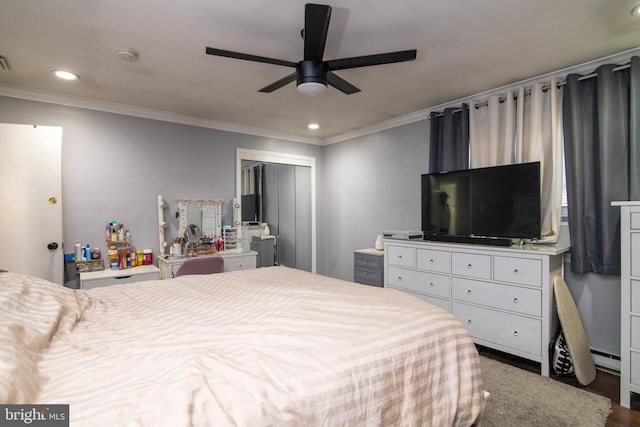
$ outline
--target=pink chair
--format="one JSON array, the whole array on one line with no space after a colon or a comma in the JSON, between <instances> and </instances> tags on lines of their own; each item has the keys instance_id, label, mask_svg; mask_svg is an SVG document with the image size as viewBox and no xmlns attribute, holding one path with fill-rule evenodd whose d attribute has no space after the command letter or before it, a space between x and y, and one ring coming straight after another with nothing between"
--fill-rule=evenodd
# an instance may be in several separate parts
<instances>
[{"instance_id":1,"label":"pink chair","mask_svg":"<svg viewBox=\"0 0 640 427\"><path fill-rule=\"evenodd\" d=\"M219 256L202 256L200 257L195 257L186 259L177 270L174 277L177 277L185 275L198 275L224 272L224 259Z\"/></svg>"}]
</instances>

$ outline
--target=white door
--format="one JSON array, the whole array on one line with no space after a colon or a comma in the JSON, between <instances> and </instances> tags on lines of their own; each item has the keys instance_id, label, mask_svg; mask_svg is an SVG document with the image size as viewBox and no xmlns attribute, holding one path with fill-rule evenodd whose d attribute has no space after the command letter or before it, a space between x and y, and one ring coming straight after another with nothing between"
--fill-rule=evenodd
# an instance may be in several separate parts
<instances>
[{"instance_id":1,"label":"white door","mask_svg":"<svg viewBox=\"0 0 640 427\"><path fill-rule=\"evenodd\" d=\"M8 124L0 124L0 268L43 278L59 284L63 284L64 260L62 222L61 183L61 156L62 128L58 127Z\"/></svg>"}]
</instances>

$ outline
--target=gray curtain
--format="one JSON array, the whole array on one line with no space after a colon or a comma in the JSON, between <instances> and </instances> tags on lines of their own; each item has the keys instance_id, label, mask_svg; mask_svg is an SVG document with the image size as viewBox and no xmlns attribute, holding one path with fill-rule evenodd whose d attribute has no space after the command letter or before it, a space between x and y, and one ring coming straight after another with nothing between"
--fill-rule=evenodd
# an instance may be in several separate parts
<instances>
[{"instance_id":1,"label":"gray curtain","mask_svg":"<svg viewBox=\"0 0 640 427\"><path fill-rule=\"evenodd\" d=\"M454 170L468 169L469 165L469 109L468 104L464 104L459 108L446 108L443 113L432 112L430 115L430 135L429 168L430 173Z\"/></svg>"},{"instance_id":2,"label":"gray curtain","mask_svg":"<svg viewBox=\"0 0 640 427\"><path fill-rule=\"evenodd\" d=\"M563 112L566 180L569 214L569 226L571 242L571 271L575 273L594 272L604 274L620 274L620 225L619 208L611 206L611 201L640 200L640 58L633 57L629 68L614 72L614 65L603 65L597 69L595 78L579 79L579 75L568 75L563 96Z\"/></svg>"}]
</instances>

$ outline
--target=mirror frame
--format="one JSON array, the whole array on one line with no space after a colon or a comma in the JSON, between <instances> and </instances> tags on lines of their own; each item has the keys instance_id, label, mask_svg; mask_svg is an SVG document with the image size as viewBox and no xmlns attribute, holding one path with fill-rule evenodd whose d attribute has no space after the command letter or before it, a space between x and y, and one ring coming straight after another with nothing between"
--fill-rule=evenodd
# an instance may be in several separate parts
<instances>
[{"instance_id":1,"label":"mirror frame","mask_svg":"<svg viewBox=\"0 0 640 427\"><path fill-rule=\"evenodd\" d=\"M236 150L236 199L234 202L234 226L238 226L238 233L241 237L241 205L242 183L242 160L303 166L307 166L311 168L311 229L312 272L316 273L316 244L317 240L316 235L316 176L315 165L316 159L312 157L297 155L238 148Z\"/></svg>"},{"instance_id":2,"label":"mirror frame","mask_svg":"<svg viewBox=\"0 0 640 427\"><path fill-rule=\"evenodd\" d=\"M187 211L188 207L196 206L201 207L209 207L214 208L215 213L216 235L211 237L217 237L221 236L222 224L222 209L223 199L195 199L182 198L177 199L178 205L179 224L178 227L178 236L182 237L188 224L187 223ZM200 229L202 230L202 224L199 224Z\"/></svg>"}]
</instances>

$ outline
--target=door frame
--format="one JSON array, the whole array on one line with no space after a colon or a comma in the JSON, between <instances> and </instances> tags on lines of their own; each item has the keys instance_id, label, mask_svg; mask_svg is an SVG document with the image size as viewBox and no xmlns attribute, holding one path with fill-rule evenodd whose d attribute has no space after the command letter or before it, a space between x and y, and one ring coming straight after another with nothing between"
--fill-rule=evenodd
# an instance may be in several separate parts
<instances>
[{"instance_id":1,"label":"door frame","mask_svg":"<svg viewBox=\"0 0 640 427\"><path fill-rule=\"evenodd\" d=\"M234 221L234 225L240 227L241 223L237 218L241 218L242 160L271 163L310 167L311 179L311 254L312 273L316 273L316 181L315 158L313 157L274 152L237 148L236 153L236 198L233 203Z\"/></svg>"}]
</instances>

